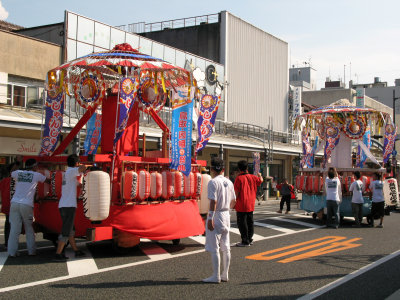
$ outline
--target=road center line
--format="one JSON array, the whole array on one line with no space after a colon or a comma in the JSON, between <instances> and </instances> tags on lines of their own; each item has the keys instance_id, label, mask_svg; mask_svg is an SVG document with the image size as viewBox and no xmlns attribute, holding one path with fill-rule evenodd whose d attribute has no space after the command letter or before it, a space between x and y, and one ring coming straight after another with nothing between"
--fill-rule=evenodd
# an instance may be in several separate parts
<instances>
[{"instance_id":1,"label":"road center line","mask_svg":"<svg viewBox=\"0 0 400 300\"><path fill-rule=\"evenodd\" d=\"M314 299L339 286L347 282L380 265L400 255L400 250L397 250L389 255L382 258L357 270L356 270L349 274L330 283L310 293L298 298L298 300L309 300Z\"/></svg>"}]
</instances>

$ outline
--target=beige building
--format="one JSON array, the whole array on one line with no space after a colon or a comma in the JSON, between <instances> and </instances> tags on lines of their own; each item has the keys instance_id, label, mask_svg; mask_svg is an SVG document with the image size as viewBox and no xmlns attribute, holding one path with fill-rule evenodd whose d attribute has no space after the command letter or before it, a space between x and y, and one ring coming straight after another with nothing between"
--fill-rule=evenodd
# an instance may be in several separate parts
<instances>
[{"instance_id":1,"label":"beige building","mask_svg":"<svg viewBox=\"0 0 400 300\"><path fill-rule=\"evenodd\" d=\"M5 30L0 29L0 116L0 145L0 163L3 165L8 163L18 155L33 155L37 154L40 147L40 132L42 120L41 108L45 77L48 70L60 64L62 48L58 45L28 37Z\"/></svg>"}]
</instances>

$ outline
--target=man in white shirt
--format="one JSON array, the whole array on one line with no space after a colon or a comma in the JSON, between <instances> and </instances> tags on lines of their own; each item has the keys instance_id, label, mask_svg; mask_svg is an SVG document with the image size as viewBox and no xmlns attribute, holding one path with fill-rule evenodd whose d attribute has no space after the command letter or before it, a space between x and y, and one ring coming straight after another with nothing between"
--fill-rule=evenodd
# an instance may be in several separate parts
<instances>
[{"instance_id":1,"label":"man in white shirt","mask_svg":"<svg viewBox=\"0 0 400 300\"><path fill-rule=\"evenodd\" d=\"M50 183L50 180L43 175L35 171L37 170L37 163L35 159L28 159L25 164L25 170L17 170L12 172L11 176L15 181L15 192L11 200L10 215L10 222L11 228L8 243L8 251L9 257L16 257L18 248L19 237L22 227L22 222L24 225L26 236L26 240L28 251L28 255L32 256L36 255L35 234L32 226L33 220L34 197L36 192L37 182L46 182Z\"/></svg>"},{"instance_id":2,"label":"man in white shirt","mask_svg":"<svg viewBox=\"0 0 400 300\"><path fill-rule=\"evenodd\" d=\"M234 187L231 181L223 176L224 172L224 163L222 159L218 158L214 158L211 163L211 174L213 178L208 184L208 197L210 202L210 206L206 224L206 239L205 250L211 253L213 268L213 275L210 277L203 280L203 282L210 283L218 283L222 281L226 282L229 280L228 275L231 255L230 252L230 239L229 235L230 223L230 214L229 210L234 207L236 203L236 199ZM220 275L220 248L222 255L222 265L223 269Z\"/></svg>"},{"instance_id":3,"label":"man in white shirt","mask_svg":"<svg viewBox=\"0 0 400 300\"><path fill-rule=\"evenodd\" d=\"M77 248L74 235L75 235L74 226L75 215L77 204L77 188L79 184L78 177L85 171L86 167L82 165L78 167L79 158L76 154L68 155L67 162L68 167L63 175L62 190L62 195L59 202L59 209L62 221L62 229L59 236L57 249L55 257L55 261L64 261L69 258L63 254L63 250L66 243L68 240L70 242L71 246L75 252L75 257L83 256L86 254Z\"/></svg>"},{"instance_id":4,"label":"man in white shirt","mask_svg":"<svg viewBox=\"0 0 400 300\"><path fill-rule=\"evenodd\" d=\"M380 218L380 224L376 226L379 228L383 228L384 210L384 205L383 182L381 179L381 174L377 172L373 174L373 180L370 184L370 188L372 195L371 219L371 226L374 227L374 220L375 216L381 217Z\"/></svg>"},{"instance_id":5,"label":"man in white shirt","mask_svg":"<svg viewBox=\"0 0 400 300\"><path fill-rule=\"evenodd\" d=\"M352 193L352 210L354 218L356 223L356 227L361 227L361 225L363 217L363 205L364 201L362 193L363 189L363 183L360 179L361 175L359 171L355 171L354 176L356 180L351 184L349 189Z\"/></svg>"}]
</instances>

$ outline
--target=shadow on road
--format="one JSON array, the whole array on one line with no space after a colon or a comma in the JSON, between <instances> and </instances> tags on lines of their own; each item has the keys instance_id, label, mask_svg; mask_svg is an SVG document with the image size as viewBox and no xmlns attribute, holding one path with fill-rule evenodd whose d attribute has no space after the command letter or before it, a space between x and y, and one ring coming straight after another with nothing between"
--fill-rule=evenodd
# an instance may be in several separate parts
<instances>
[{"instance_id":1,"label":"shadow on road","mask_svg":"<svg viewBox=\"0 0 400 300\"><path fill-rule=\"evenodd\" d=\"M200 284L203 285L207 285L200 281L193 281L185 280L185 278L181 278L173 281L167 281L147 280L127 282L106 282L91 284L57 284L51 285L51 287L58 288L69 288L86 289L109 288L137 287L146 286L158 286L163 285L167 286L180 285L196 285Z\"/></svg>"}]
</instances>

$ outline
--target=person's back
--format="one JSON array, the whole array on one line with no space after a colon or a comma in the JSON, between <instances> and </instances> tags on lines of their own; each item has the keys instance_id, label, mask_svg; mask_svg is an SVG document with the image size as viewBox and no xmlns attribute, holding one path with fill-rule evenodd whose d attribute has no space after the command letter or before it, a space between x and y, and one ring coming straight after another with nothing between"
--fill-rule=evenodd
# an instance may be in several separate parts
<instances>
[{"instance_id":1,"label":"person's back","mask_svg":"<svg viewBox=\"0 0 400 300\"><path fill-rule=\"evenodd\" d=\"M363 182L359 179L355 180L350 186L349 191L353 192L352 193L352 203L362 203L364 202L362 194L363 186Z\"/></svg>"},{"instance_id":2,"label":"person's back","mask_svg":"<svg viewBox=\"0 0 400 300\"><path fill-rule=\"evenodd\" d=\"M371 182L370 187L372 194L372 202L382 202L384 201L383 188L383 181L380 180L380 179L376 179Z\"/></svg>"},{"instance_id":3,"label":"person's back","mask_svg":"<svg viewBox=\"0 0 400 300\"><path fill-rule=\"evenodd\" d=\"M370 184L370 189L372 193L371 220L371 225L373 228L374 224L374 219L376 216L380 217L380 224L376 227L383 227L384 211L384 206L385 206L383 190L384 183L381 179L381 174L379 173L374 173L373 176L373 180Z\"/></svg>"},{"instance_id":4,"label":"person's back","mask_svg":"<svg viewBox=\"0 0 400 300\"><path fill-rule=\"evenodd\" d=\"M79 183L77 177L81 174L78 167L68 167L64 174L63 173L62 190L62 195L59 202L59 207L77 207L77 187Z\"/></svg>"},{"instance_id":5,"label":"person's back","mask_svg":"<svg viewBox=\"0 0 400 300\"><path fill-rule=\"evenodd\" d=\"M331 178L327 177L325 181L326 195L326 199L338 202L340 201L339 193L340 183L339 179L337 177Z\"/></svg>"},{"instance_id":6,"label":"person's back","mask_svg":"<svg viewBox=\"0 0 400 300\"><path fill-rule=\"evenodd\" d=\"M25 164L26 170L16 170L11 173L11 177L15 179L15 192L11 200L10 212L10 216L9 220L11 225L10 234L8 242L8 253L10 257L15 257L17 254L19 238L21 232L22 222L24 225L28 251L28 255L35 255L36 253L35 234L32 225L33 219L34 195L35 197L37 183L47 181L45 176L35 171L37 168L37 163L35 159L28 159Z\"/></svg>"},{"instance_id":7,"label":"person's back","mask_svg":"<svg viewBox=\"0 0 400 300\"><path fill-rule=\"evenodd\" d=\"M218 175L209 182L208 187L209 195L211 194L214 200L216 200L216 211L228 211L230 208L231 199L235 199L233 184L230 180L221 175Z\"/></svg>"},{"instance_id":8,"label":"person's back","mask_svg":"<svg viewBox=\"0 0 400 300\"><path fill-rule=\"evenodd\" d=\"M14 178L16 182L15 187L15 192L11 200L11 202L19 203L28 205L33 207L33 202L36 191L37 183L45 181L45 176L37 172L30 170L16 170L11 173L12 178Z\"/></svg>"},{"instance_id":9,"label":"person's back","mask_svg":"<svg viewBox=\"0 0 400 300\"><path fill-rule=\"evenodd\" d=\"M363 214L363 205L364 201L362 193L364 188L363 183L360 179L361 175L359 171L355 171L354 176L356 180L351 184L349 189L352 193L352 210L355 221L357 227L360 227L362 222Z\"/></svg>"},{"instance_id":10,"label":"person's back","mask_svg":"<svg viewBox=\"0 0 400 300\"><path fill-rule=\"evenodd\" d=\"M327 211L327 226L329 227L331 226L332 216L336 217L335 218L335 222L333 226L338 229L340 217L339 210L339 205L341 201L341 186L340 181L337 174L336 169L331 167L328 171L328 176L325 180L326 203Z\"/></svg>"},{"instance_id":11,"label":"person's back","mask_svg":"<svg viewBox=\"0 0 400 300\"><path fill-rule=\"evenodd\" d=\"M238 162L238 168L241 173L237 177L234 184L234 187L236 195L236 204L235 208L237 217L237 222L238 226L241 236L242 242L236 245L242 247L251 245L253 242L254 226L253 217L253 213L256 199L257 187L261 184L263 180L260 173L256 176L254 175L248 174L247 165L247 161L243 160Z\"/></svg>"},{"instance_id":12,"label":"person's back","mask_svg":"<svg viewBox=\"0 0 400 300\"><path fill-rule=\"evenodd\" d=\"M68 167L66 171L63 175L62 191L62 195L59 202L59 210L62 223L61 233L59 234L58 244L55 256L55 261L64 261L68 258L61 252L68 241L75 252L75 257L82 256L86 254L77 248L74 236L75 234L74 225L77 202L77 187L79 183L77 178L86 168L82 165L78 166L79 158L76 154L70 154L67 159L67 163Z\"/></svg>"},{"instance_id":13,"label":"person's back","mask_svg":"<svg viewBox=\"0 0 400 300\"><path fill-rule=\"evenodd\" d=\"M262 182L259 177L245 172L241 172L237 177L235 181L234 186L237 197L237 201L235 209L239 212L247 212L254 211L255 201L256 200L257 188Z\"/></svg>"}]
</instances>

